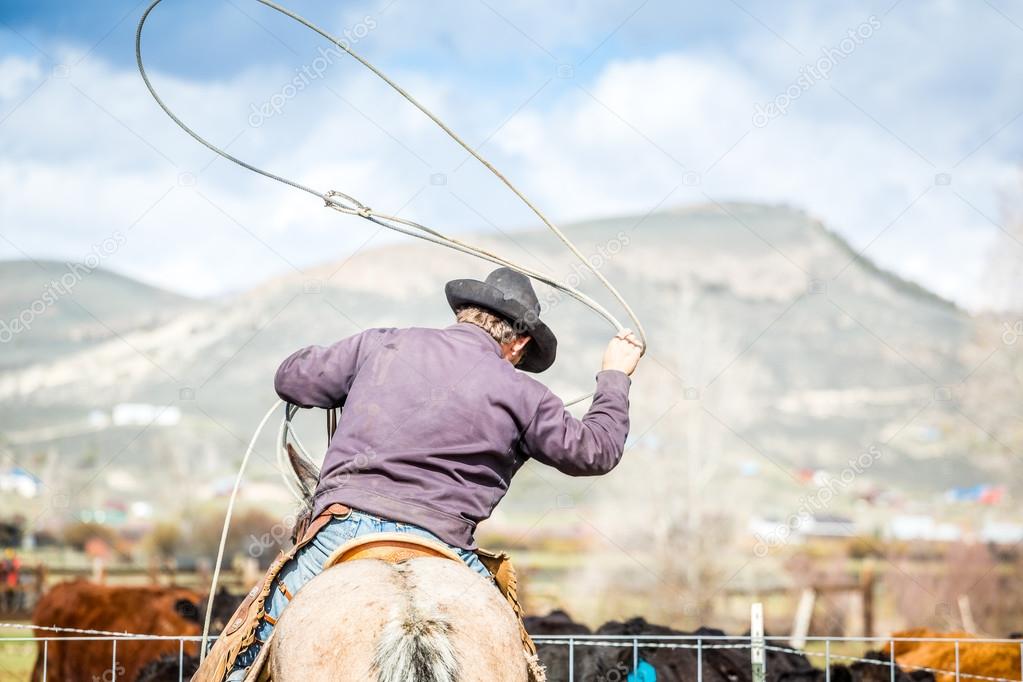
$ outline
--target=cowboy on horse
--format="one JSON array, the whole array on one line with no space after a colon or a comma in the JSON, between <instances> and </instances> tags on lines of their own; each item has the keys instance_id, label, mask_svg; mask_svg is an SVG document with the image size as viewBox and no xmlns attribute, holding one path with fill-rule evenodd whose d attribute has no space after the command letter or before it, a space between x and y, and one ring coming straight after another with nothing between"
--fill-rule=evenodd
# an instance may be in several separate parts
<instances>
[{"instance_id":1,"label":"cowboy on horse","mask_svg":"<svg viewBox=\"0 0 1023 682\"><path fill-rule=\"evenodd\" d=\"M274 563L263 584L250 594L194 679L243 681L288 604L304 585L322 572L329 558L340 546L372 533L400 533L438 543L487 580L494 580L473 539L477 524L488 518L507 491L513 475L531 458L573 476L607 474L621 460L628 431L630 378L642 354L641 342L629 331L620 332L607 346L591 407L581 421L569 414L563 402L542 384L523 372L541 373L555 363L557 338L540 317L540 304L529 278L509 268L498 268L483 281L460 279L447 283L446 298L458 321L445 329L371 329L326 347L310 346L285 359L275 377L275 389L283 400L302 407L344 408L326 454L312 500L312 522L297 547Z\"/></svg>"}]
</instances>

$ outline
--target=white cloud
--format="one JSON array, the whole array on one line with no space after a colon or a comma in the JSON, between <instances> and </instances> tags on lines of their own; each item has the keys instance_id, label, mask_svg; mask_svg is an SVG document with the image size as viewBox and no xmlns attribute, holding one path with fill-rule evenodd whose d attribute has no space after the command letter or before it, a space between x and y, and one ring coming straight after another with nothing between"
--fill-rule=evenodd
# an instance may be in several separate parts
<instances>
[{"instance_id":1,"label":"white cloud","mask_svg":"<svg viewBox=\"0 0 1023 682\"><path fill-rule=\"evenodd\" d=\"M578 216L628 210L639 212L654 206L693 169L700 174L700 187L681 186L671 200L743 199L787 203L808 210L845 235L883 265L925 283L946 296L971 305L982 302L979 277L994 227L954 193L953 189L997 218L994 205L997 189L1012 181L1013 166L983 152L953 175L953 186L935 186L935 176L944 169L932 167L873 123L813 116L813 102L798 102L800 108L760 129L750 126L751 103L757 101L757 88L751 80L729 64L670 54L653 60L636 60L611 65L590 89L600 103L580 92L568 98L553 113L532 112L517 119L502 138L505 153L516 156L541 204L557 206L562 215ZM669 156L686 164L681 169Z\"/></svg>"},{"instance_id":2,"label":"white cloud","mask_svg":"<svg viewBox=\"0 0 1023 682\"><path fill-rule=\"evenodd\" d=\"M38 82L41 77L41 67L36 63L12 56L0 59L0 99L9 101L19 97L24 97L31 86L31 82Z\"/></svg>"},{"instance_id":3,"label":"white cloud","mask_svg":"<svg viewBox=\"0 0 1023 682\"><path fill-rule=\"evenodd\" d=\"M1014 161L1023 145L1023 125L1012 121L1015 89L994 86L1019 75L1021 60L988 61L988 71L971 84L963 64L978 62L975 53L1020 51L988 44L999 18L947 3L923 32L909 8L885 16L880 31L765 127L752 126L753 107L774 97L799 75L799 69L864 19L855 12L772 17L772 23L805 53L800 56L755 24L740 50L676 49L652 57L609 60L596 75L552 80L506 123L521 101L509 101L504 84L495 80L493 93L470 91L425 67L400 69L393 75L473 143L489 140L483 150L544 209L561 221L614 213L643 213L656 205L738 199L790 204L810 211L881 263L967 305L984 303L980 280L998 216L998 192L1016 183ZM18 249L0 242L0 255L75 258L109 233L139 221L111 267L159 284L200 294L239 289L281 272L340 256L374 235L375 227L322 209L315 199L236 168L186 137L155 107L135 72L92 57L28 95L50 71L38 60L10 55L0 62L0 117L14 110L0 128L0 180L4 187L0 230ZM153 70L152 78L168 102L186 121L242 158L323 189L343 189L382 211L395 211L447 231L536 224L528 212L472 161L417 111L348 60L306 87L256 129L247 124L253 107L282 92L296 70L246 71L225 82L191 81ZM417 13L392 7L365 45L367 49L398 40ZM589 43L574 33L560 42L546 29L536 39L572 51ZM587 36L602 37L605 19L586 13ZM483 33L461 37L458 51L482 50ZM529 5L508 10L515 23L531 25ZM535 93L546 77L513 85L524 97ZM950 173L952 186L934 185L938 173ZM179 182L184 172L199 178L195 188ZM644 11L633 20L644 26L657 19ZM430 185L434 173L444 173L446 185ZM435 39L449 29L434 27L428 31Z\"/></svg>"}]
</instances>

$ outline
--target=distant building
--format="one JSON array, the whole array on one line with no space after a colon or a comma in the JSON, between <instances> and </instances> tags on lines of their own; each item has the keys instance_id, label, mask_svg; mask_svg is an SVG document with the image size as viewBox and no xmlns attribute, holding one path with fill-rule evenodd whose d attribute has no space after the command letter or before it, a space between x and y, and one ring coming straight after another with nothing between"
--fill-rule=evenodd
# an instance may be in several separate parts
<instances>
[{"instance_id":1,"label":"distant building","mask_svg":"<svg viewBox=\"0 0 1023 682\"><path fill-rule=\"evenodd\" d=\"M88 421L90 426L95 429L101 429L106 428L110 425L111 417L104 410L91 410L88 416Z\"/></svg>"},{"instance_id":2,"label":"distant building","mask_svg":"<svg viewBox=\"0 0 1023 682\"><path fill-rule=\"evenodd\" d=\"M944 494L947 502L976 503L986 505L996 505L1002 502L1006 494L1007 489L1005 485L984 484L950 489Z\"/></svg>"},{"instance_id":3,"label":"distant building","mask_svg":"<svg viewBox=\"0 0 1023 682\"><path fill-rule=\"evenodd\" d=\"M181 410L175 406L164 406L139 403L119 403L112 409L112 421L115 426L146 426L150 425L165 426L172 426L178 424L181 418Z\"/></svg>"},{"instance_id":4,"label":"distant building","mask_svg":"<svg viewBox=\"0 0 1023 682\"><path fill-rule=\"evenodd\" d=\"M33 498L37 496L42 485L42 481L30 472L20 467L13 467L0 473L0 492L5 494L12 493L25 498Z\"/></svg>"},{"instance_id":5,"label":"distant building","mask_svg":"<svg viewBox=\"0 0 1023 682\"><path fill-rule=\"evenodd\" d=\"M1008 522L988 521L982 528L980 534L980 538L983 542L990 543L1012 545L1016 545L1023 541L1023 525Z\"/></svg>"},{"instance_id":6,"label":"distant building","mask_svg":"<svg viewBox=\"0 0 1023 682\"><path fill-rule=\"evenodd\" d=\"M954 542L962 539L963 531L959 526L946 522L940 522L930 515L899 515L891 518L885 529L885 534L888 539L908 541L913 540L944 542Z\"/></svg>"},{"instance_id":7,"label":"distant building","mask_svg":"<svg viewBox=\"0 0 1023 682\"><path fill-rule=\"evenodd\" d=\"M800 530L806 537L826 537L833 538L854 537L858 534L854 520L850 518L831 514L821 514L809 517L807 523Z\"/></svg>"},{"instance_id":8,"label":"distant building","mask_svg":"<svg viewBox=\"0 0 1023 682\"><path fill-rule=\"evenodd\" d=\"M785 544L801 544L811 539L856 537L859 531L854 520L843 516L827 514L805 515L794 515L785 520L757 517L750 520L748 528L758 542L772 547Z\"/></svg>"}]
</instances>

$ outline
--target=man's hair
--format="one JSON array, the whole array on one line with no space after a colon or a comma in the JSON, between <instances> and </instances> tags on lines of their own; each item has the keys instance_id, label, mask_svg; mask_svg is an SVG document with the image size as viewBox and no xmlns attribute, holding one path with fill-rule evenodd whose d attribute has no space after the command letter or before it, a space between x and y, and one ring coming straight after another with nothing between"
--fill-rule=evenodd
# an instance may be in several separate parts
<instances>
[{"instance_id":1,"label":"man's hair","mask_svg":"<svg viewBox=\"0 0 1023 682\"><path fill-rule=\"evenodd\" d=\"M521 335L509 321L485 309L474 306L461 306L456 311L457 322L474 324L487 332L500 344L510 343Z\"/></svg>"}]
</instances>

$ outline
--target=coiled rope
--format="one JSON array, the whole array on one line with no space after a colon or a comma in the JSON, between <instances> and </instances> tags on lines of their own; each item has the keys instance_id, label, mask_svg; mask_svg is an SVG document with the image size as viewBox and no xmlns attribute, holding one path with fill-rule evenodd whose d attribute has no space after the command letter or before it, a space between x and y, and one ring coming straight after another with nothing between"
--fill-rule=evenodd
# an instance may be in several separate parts
<instances>
[{"instance_id":1,"label":"coiled rope","mask_svg":"<svg viewBox=\"0 0 1023 682\"><path fill-rule=\"evenodd\" d=\"M361 218L385 228L461 252L519 272L566 294L587 306L606 319L621 333L625 328L604 306L577 289L549 275L513 262L480 247L469 244L414 221L376 211L352 196L336 190L321 191L241 160L201 136L174 113L156 92L145 69L142 57L141 40L145 22L153 10L163 0L153 0L142 14L136 30L135 53L138 69L147 89L160 107L178 126L194 139L218 155L246 169L313 195L322 200L325 206L339 212ZM348 54L372 72L424 114L511 190L582 263L610 293L627 313L639 335L644 353L648 344L644 327L631 307L617 289L562 231L501 172L428 109L375 66L349 48L344 42L297 14L269 0L256 0L262 4L306 26ZM234 505L244 470L255 442L270 416L279 403L275 404L260 423L239 469L226 514L204 625L201 656L205 655L212 606ZM287 410L280 432L281 443L288 437L292 412ZM593 397L591 393L565 403L571 406ZM285 474L285 484L294 495L296 491Z\"/></svg>"},{"instance_id":2,"label":"coiled rope","mask_svg":"<svg viewBox=\"0 0 1023 682\"><path fill-rule=\"evenodd\" d=\"M414 221L376 211L352 196L336 190L321 191L241 160L204 138L177 116L158 95L145 70L141 52L141 36L145 22L152 11L163 0L153 0L142 15L137 28L135 45L137 64L145 85L157 103L176 124L194 139L222 157L246 169L313 195L324 201L325 206L346 214L359 217L386 228L468 254L517 271L567 294L601 315L620 332L625 328L605 307L577 289L546 274L513 262L480 247L469 244ZM376 67L328 32L297 14L269 0L256 0L262 4L281 13L311 29L351 56L377 76L424 114L511 190L583 264L611 294L627 313L645 348L647 344L645 329L633 310L617 289L562 231L501 172L421 103Z\"/></svg>"}]
</instances>

